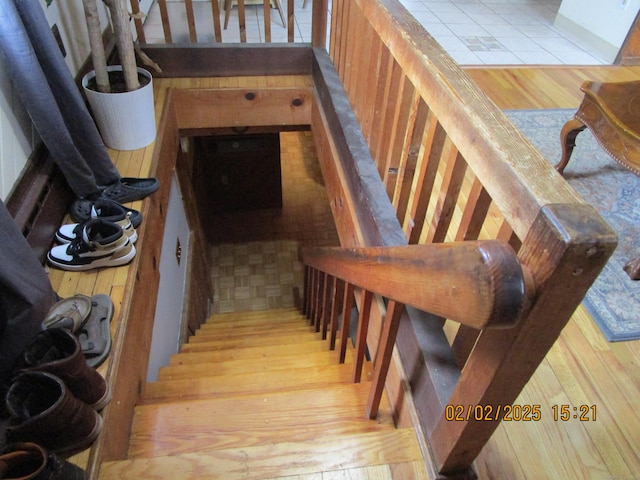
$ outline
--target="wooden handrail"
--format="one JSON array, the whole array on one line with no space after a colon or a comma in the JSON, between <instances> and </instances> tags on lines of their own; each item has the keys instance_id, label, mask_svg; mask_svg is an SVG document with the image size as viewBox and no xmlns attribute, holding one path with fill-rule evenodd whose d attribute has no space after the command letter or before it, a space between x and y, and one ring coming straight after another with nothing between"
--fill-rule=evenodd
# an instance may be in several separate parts
<instances>
[{"instance_id":1,"label":"wooden handrail","mask_svg":"<svg viewBox=\"0 0 640 480\"><path fill-rule=\"evenodd\" d=\"M496 328L506 328L514 326L525 311L533 295L533 286L513 249L507 243L497 240L485 240L453 243L386 247L341 248L337 247L307 247L300 249L301 260L307 265L334 277L387 298L458 322L477 329Z\"/></svg>"}]
</instances>

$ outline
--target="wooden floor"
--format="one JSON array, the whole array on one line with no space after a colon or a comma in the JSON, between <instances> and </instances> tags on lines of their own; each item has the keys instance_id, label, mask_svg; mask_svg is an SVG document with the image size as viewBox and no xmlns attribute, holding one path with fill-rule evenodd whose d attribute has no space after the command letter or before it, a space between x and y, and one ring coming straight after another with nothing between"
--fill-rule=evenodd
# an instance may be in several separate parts
<instances>
[{"instance_id":1,"label":"wooden floor","mask_svg":"<svg viewBox=\"0 0 640 480\"><path fill-rule=\"evenodd\" d=\"M519 398L517 403L541 405L541 422L504 422L477 459L476 468L480 479L628 479L640 477L640 418L637 409L640 397L640 341L615 343L608 343L584 310L580 308ZM585 80L625 81L640 78L640 67L540 68L519 67L515 68L471 68L467 70L501 109L575 108L582 98L578 87ZM51 269L50 276L53 286L60 295L109 293L116 306L112 332L117 330L121 302L129 269L125 266L93 272L72 273ZM267 85L267 79L261 78L160 79L154 83L158 114L168 87L198 87ZM153 146L135 152L110 152L122 176L148 176ZM558 423L552 419L552 405L596 405L597 420L585 422L574 420ZM278 80L294 85L301 79L284 77ZM72 459L80 464L87 461L82 454ZM107 362L100 370L105 375L109 366Z\"/></svg>"},{"instance_id":2,"label":"wooden floor","mask_svg":"<svg viewBox=\"0 0 640 480\"><path fill-rule=\"evenodd\" d=\"M516 403L542 405L542 421L531 423L503 422L477 460L476 465L480 478L513 479L625 479L640 478L640 415L637 409L640 397L640 341L608 343L584 308L580 307ZM556 68L523 67L519 68L471 68L466 71L501 109L577 108L582 98L579 88L584 80L609 81L640 80L640 67ZM572 406L596 406L597 416L595 421L581 422L572 418L566 422L553 421L552 406L565 404Z\"/></svg>"}]
</instances>

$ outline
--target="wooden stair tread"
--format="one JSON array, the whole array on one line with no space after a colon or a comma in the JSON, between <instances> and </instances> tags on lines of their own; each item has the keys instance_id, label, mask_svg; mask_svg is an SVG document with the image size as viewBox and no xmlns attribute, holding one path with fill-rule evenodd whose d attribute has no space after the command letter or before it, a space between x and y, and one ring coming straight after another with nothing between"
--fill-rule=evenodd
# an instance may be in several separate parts
<instances>
[{"instance_id":1,"label":"wooden stair tread","mask_svg":"<svg viewBox=\"0 0 640 480\"><path fill-rule=\"evenodd\" d=\"M151 458L132 459L102 463L100 479L136 479L141 478L176 479L222 478L231 480L238 479L262 479L349 469L353 468L388 464L420 462L421 458L419 447L413 429L392 429L384 431L379 431L343 436L328 435L297 442L282 442L266 445L231 448L221 450L203 449L197 452ZM411 466L414 471L420 467Z\"/></svg>"},{"instance_id":2,"label":"wooden stair tread","mask_svg":"<svg viewBox=\"0 0 640 480\"><path fill-rule=\"evenodd\" d=\"M207 363L188 365L172 365L161 367L158 373L158 380L167 380L185 378L197 378L205 376L226 375L288 370L336 364L336 353L328 351L314 352L299 356L290 356L272 357L270 361L257 362L253 359L243 359L220 362L214 365ZM347 349L346 362L351 361L352 349Z\"/></svg>"},{"instance_id":3,"label":"wooden stair tread","mask_svg":"<svg viewBox=\"0 0 640 480\"><path fill-rule=\"evenodd\" d=\"M158 381L147 384L143 401L146 404L167 401L185 401L194 399L215 398L226 396L282 391L293 389L320 388L328 385L351 382L354 367L350 364L336 364L312 367L293 370L242 374L236 375L200 377L201 378ZM367 379L371 373L371 364L367 361L363 375L363 379Z\"/></svg>"},{"instance_id":4,"label":"wooden stair tread","mask_svg":"<svg viewBox=\"0 0 640 480\"><path fill-rule=\"evenodd\" d=\"M282 317L276 322L261 312L240 318L240 314L226 315L218 325L193 337L180 353L171 356L169 365L160 368L157 381L146 385L143 403L136 407L132 425L127 460L106 462L101 465L100 478L222 478L232 480L236 478L264 479L380 466L390 475L398 468L407 472L418 471L423 460L413 429L396 429L392 412L387 399L383 397L377 419L371 421L365 414L370 388L372 364L365 361L362 383L352 384L354 347L348 345L346 363L338 364L338 351L330 351L328 343L296 312L292 321Z\"/></svg>"},{"instance_id":5,"label":"wooden stair tread","mask_svg":"<svg viewBox=\"0 0 640 480\"><path fill-rule=\"evenodd\" d=\"M327 343L319 340L310 339L309 341L303 343L280 345L273 345L248 347L224 350L219 350L200 352L183 352L176 354L170 355L170 365L184 365L202 363L213 363L217 364L221 362L245 359L253 359L257 362L267 361L272 358L303 355L313 352L325 352L329 349Z\"/></svg>"},{"instance_id":6,"label":"wooden stair tread","mask_svg":"<svg viewBox=\"0 0 640 480\"><path fill-rule=\"evenodd\" d=\"M365 416L365 408L370 386L369 382L314 389L239 396L224 398L144 405L136 407L128 455L134 457L172 455L204 449L217 448L231 448L280 442L305 440L328 434L344 435L381 429L395 429L392 413L386 399L382 402L378 418L372 421Z\"/></svg>"}]
</instances>

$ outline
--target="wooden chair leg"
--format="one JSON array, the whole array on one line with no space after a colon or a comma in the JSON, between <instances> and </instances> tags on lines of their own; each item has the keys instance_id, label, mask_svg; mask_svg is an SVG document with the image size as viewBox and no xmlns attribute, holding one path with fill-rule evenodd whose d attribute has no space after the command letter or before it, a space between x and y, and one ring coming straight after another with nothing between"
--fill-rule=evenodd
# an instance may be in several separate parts
<instances>
[{"instance_id":1,"label":"wooden chair leg","mask_svg":"<svg viewBox=\"0 0 640 480\"><path fill-rule=\"evenodd\" d=\"M637 258L630 261L624 266L624 270L632 280L640 280L640 257Z\"/></svg>"},{"instance_id":2,"label":"wooden chair leg","mask_svg":"<svg viewBox=\"0 0 640 480\"><path fill-rule=\"evenodd\" d=\"M276 9L278 10L282 23L283 27L287 28L286 27L286 22L282 7L281 2L280 0L273 0L275 1Z\"/></svg>"},{"instance_id":3,"label":"wooden chair leg","mask_svg":"<svg viewBox=\"0 0 640 480\"><path fill-rule=\"evenodd\" d=\"M229 19L231 7L231 0L225 0L224 6L225 14L224 25L224 29L226 30L228 26Z\"/></svg>"},{"instance_id":4,"label":"wooden chair leg","mask_svg":"<svg viewBox=\"0 0 640 480\"><path fill-rule=\"evenodd\" d=\"M559 163L555 167L560 174L563 174L564 170L568 163L575 145L575 140L578 134L587 127L580 120L573 118L566 122L561 131L561 140L562 156Z\"/></svg>"}]
</instances>

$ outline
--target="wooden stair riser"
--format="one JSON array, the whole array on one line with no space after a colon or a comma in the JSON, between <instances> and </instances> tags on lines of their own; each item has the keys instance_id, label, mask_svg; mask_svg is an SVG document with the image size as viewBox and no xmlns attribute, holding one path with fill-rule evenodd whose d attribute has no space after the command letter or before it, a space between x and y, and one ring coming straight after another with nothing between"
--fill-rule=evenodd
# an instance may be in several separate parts
<instances>
[{"instance_id":1,"label":"wooden stair riser","mask_svg":"<svg viewBox=\"0 0 640 480\"><path fill-rule=\"evenodd\" d=\"M298 344L296 343L308 342L311 338L321 339L320 334L315 334L311 337L308 332L294 334L285 334L278 336L245 336L223 340L209 339L205 337L191 337L192 341L181 346L181 352L210 351L260 346Z\"/></svg>"},{"instance_id":2,"label":"wooden stair riser","mask_svg":"<svg viewBox=\"0 0 640 480\"><path fill-rule=\"evenodd\" d=\"M147 384L144 396L145 404L164 402L173 402L261 393L278 392L296 389L310 389L317 388L321 389L331 385L351 383L353 368L351 364L335 364L326 366L292 370L283 375L281 371L252 374L204 377L191 379L160 381ZM369 380L371 375L372 367L370 363L366 363L363 379Z\"/></svg>"},{"instance_id":3,"label":"wooden stair riser","mask_svg":"<svg viewBox=\"0 0 640 480\"><path fill-rule=\"evenodd\" d=\"M328 350L328 343L318 340L312 340L307 342L290 345L261 346L206 352L187 352L171 355L170 360L170 365L184 365L202 363L207 363L218 364L222 362L248 359L254 359L259 362L270 361L270 359L288 356L296 356L303 355L314 352L324 352Z\"/></svg>"},{"instance_id":4,"label":"wooden stair riser","mask_svg":"<svg viewBox=\"0 0 640 480\"><path fill-rule=\"evenodd\" d=\"M201 328L209 328L215 325L234 325L273 324L288 323L293 321L306 319L297 309L288 309L286 310L268 310L240 312L222 313L212 315L206 322L201 325Z\"/></svg>"},{"instance_id":5,"label":"wooden stair riser","mask_svg":"<svg viewBox=\"0 0 640 480\"><path fill-rule=\"evenodd\" d=\"M293 357L289 356L272 358L271 361L257 362L253 359L246 359L223 362L213 367L209 364L182 365L161 367L158 374L158 380L198 378L206 376L229 375L277 371L282 371L319 366L334 365L337 361L337 352L312 352L303 356ZM351 362L352 354L348 348L346 362Z\"/></svg>"},{"instance_id":6,"label":"wooden stair riser","mask_svg":"<svg viewBox=\"0 0 640 480\"><path fill-rule=\"evenodd\" d=\"M310 326L300 322L288 326L250 326L228 327L217 329L198 329L195 334L190 338L200 338L205 337L223 339L234 338L244 336L249 336L266 335L277 336L282 335L285 331L289 334L296 333L312 333L316 331Z\"/></svg>"}]
</instances>

